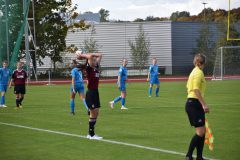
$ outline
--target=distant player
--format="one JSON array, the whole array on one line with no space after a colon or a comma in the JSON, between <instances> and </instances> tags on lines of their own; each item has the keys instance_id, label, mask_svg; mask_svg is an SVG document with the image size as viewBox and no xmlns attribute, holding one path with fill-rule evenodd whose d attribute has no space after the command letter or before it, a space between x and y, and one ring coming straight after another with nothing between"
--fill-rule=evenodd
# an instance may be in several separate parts
<instances>
[{"instance_id":1,"label":"distant player","mask_svg":"<svg viewBox=\"0 0 240 160\"><path fill-rule=\"evenodd\" d=\"M84 85L83 74L81 70L83 69L83 66L80 66L80 64L78 64L76 60L72 60L71 64L73 68L71 71L72 82L71 89L71 97L70 104L71 114L74 115L75 115L75 110L74 112L75 106L75 95L78 93L83 102L84 105L87 110L88 110L88 108L85 100Z\"/></svg>"},{"instance_id":2,"label":"distant player","mask_svg":"<svg viewBox=\"0 0 240 160\"><path fill-rule=\"evenodd\" d=\"M10 89L13 84L14 84L14 93L16 96L16 109L22 108L22 102L24 98L24 96L26 92L26 88L25 83L27 79L27 74L25 70L24 72L23 68L22 70L23 64L22 62L18 62L17 65L17 69L13 72L11 81L10 82L9 87Z\"/></svg>"},{"instance_id":3,"label":"distant player","mask_svg":"<svg viewBox=\"0 0 240 160\"><path fill-rule=\"evenodd\" d=\"M7 91L9 81L11 74L10 69L6 68L8 67L8 62L6 61L5 60L2 64L2 68L0 68L0 86L1 98L1 102L0 107L8 107L5 104L5 94Z\"/></svg>"},{"instance_id":4,"label":"distant player","mask_svg":"<svg viewBox=\"0 0 240 160\"><path fill-rule=\"evenodd\" d=\"M87 59L88 61L86 68L87 77L88 83L87 84L88 89L86 93L86 101L87 105L90 110L89 121L89 133L86 137L90 139L94 139L98 140L103 138L101 137L96 135L94 130L97 119L99 113L100 103L99 93L98 89L99 83L99 74L100 76L99 68L102 57L102 54L96 53L78 54L76 53L78 59Z\"/></svg>"},{"instance_id":5,"label":"distant player","mask_svg":"<svg viewBox=\"0 0 240 160\"><path fill-rule=\"evenodd\" d=\"M157 63L157 59L155 58L153 58L152 63L152 65L150 65L149 70L147 81L151 82L150 83L149 90L149 97L153 96L152 95L152 88L154 84L156 85L156 89L155 93L157 98L159 95L159 89L160 85L159 76L159 72Z\"/></svg>"},{"instance_id":6,"label":"distant player","mask_svg":"<svg viewBox=\"0 0 240 160\"><path fill-rule=\"evenodd\" d=\"M202 156L204 145L206 128L205 130L205 113L209 113L209 109L203 98L205 93L206 83L203 71L206 61L206 57L202 54L197 54L194 59L194 63L195 67L190 74L187 83L187 92L188 92L186 105L185 108L186 111L191 125L195 127L196 133L192 138L189 147L186 157L186 160L193 160L193 159L192 155L195 148L197 149L197 156L196 160L204 160L203 156Z\"/></svg>"},{"instance_id":7,"label":"distant player","mask_svg":"<svg viewBox=\"0 0 240 160\"><path fill-rule=\"evenodd\" d=\"M126 110L129 108L125 107L126 95L126 87L127 73L127 69L126 67L128 63L127 59L123 59L122 64L122 65L119 70L118 76L118 80L117 84L119 89L121 93L121 95L120 96L115 98L113 101L109 102L110 103L110 107L113 109L114 108L114 104L121 100L122 107L120 108L124 110Z\"/></svg>"}]
</instances>

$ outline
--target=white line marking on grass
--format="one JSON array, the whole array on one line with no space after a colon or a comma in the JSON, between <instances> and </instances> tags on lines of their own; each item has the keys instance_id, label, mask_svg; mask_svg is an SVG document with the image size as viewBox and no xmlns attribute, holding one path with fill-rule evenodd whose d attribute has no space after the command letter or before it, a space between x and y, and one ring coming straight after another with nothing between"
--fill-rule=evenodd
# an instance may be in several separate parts
<instances>
[{"instance_id":1,"label":"white line marking on grass","mask_svg":"<svg viewBox=\"0 0 240 160\"><path fill-rule=\"evenodd\" d=\"M174 155L185 156L186 154L184 153L168 150L157 148L151 147L140 145L123 142L111 140L103 139L102 140L98 140L96 141L100 141L108 143L121 145L128 146L132 147L139 148L147 150L155 151L165 153ZM31 127L20 125L9 123L0 122L0 125L12 126L13 127L22 128L37 131L51 133L61 135L75 137L86 139L87 139L86 136L74 134L58 131L56 131L45 129ZM216 159L208 158L206 157L209 160L218 160Z\"/></svg>"}]
</instances>

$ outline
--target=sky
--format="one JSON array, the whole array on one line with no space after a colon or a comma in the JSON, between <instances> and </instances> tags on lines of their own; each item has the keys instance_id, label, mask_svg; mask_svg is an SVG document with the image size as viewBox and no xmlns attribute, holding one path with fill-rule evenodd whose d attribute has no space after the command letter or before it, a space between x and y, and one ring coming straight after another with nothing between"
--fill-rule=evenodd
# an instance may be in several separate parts
<instances>
[{"instance_id":1,"label":"sky","mask_svg":"<svg viewBox=\"0 0 240 160\"><path fill-rule=\"evenodd\" d=\"M189 11L191 15L195 15L201 12L203 8L202 2L207 2L206 7L210 7L214 9L228 9L228 0L72 0L72 3L78 5L78 9L77 11L82 13L87 11L98 12L102 8L109 10L110 14L109 19L112 20L127 20L131 21L137 18L146 18L147 16L164 17L170 17L171 13L177 11ZM240 6L240 0L231 0L234 6Z\"/></svg>"}]
</instances>

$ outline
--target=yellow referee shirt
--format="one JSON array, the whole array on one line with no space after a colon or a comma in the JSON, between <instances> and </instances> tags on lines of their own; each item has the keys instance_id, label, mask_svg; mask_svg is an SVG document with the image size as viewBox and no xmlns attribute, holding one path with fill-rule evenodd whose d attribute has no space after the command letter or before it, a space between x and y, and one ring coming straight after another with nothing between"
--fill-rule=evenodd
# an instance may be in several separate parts
<instances>
[{"instance_id":1,"label":"yellow referee shirt","mask_svg":"<svg viewBox=\"0 0 240 160\"><path fill-rule=\"evenodd\" d=\"M188 98L197 98L197 97L194 92L195 89L199 89L200 93L201 93L202 97L204 97L206 85L206 80L205 80L203 71L198 67L196 66L192 71L189 76L187 83Z\"/></svg>"}]
</instances>

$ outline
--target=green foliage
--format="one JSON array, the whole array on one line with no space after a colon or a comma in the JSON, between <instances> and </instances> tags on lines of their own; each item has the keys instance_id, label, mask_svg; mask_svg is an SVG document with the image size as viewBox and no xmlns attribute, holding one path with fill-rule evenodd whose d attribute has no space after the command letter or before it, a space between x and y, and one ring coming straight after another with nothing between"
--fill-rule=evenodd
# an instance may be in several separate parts
<instances>
[{"instance_id":1,"label":"green foliage","mask_svg":"<svg viewBox=\"0 0 240 160\"><path fill-rule=\"evenodd\" d=\"M71 53L75 53L78 49L74 44L72 44L66 48L66 51Z\"/></svg>"},{"instance_id":2,"label":"green foliage","mask_svg":"<svg viewBox=\"0 0 240 160\"><path fill-rule=\"evenodd\" d=\"M148 39L146 34L141 24L139 27L139 31L137 37L135 38L135 42L130 41L130 39L128 42L130 47L132 62L133 60L133 65L141 70L147 65L150 53L150 40Z\"/></svg>"},{"instance_id":3,"label":"green foliage","mask_svg":"<svg viewBox=\"0 0 240 160\"><path fill-rule=\"evenodd\" d=\"M205 67L205 70L206 74L212 74L213 69L216 55L216 43L214 39L213 40L213 35L210 30L210 27L208 23L204 23L201 28L200 33L200 35L198 39L197 40L197 47L193 49L193 54L201 53L206 55L207 59L207 63Z\"/></svg>"},{"instance_id":4,"label":"green foliage","mask_svg":"<svg viewBox=\"0 0 240 160\"><path fill-rule=\"evenodd\" d=\"M66 48L65 38L67 34L68 28L66 24L66 22L63 16L62 15L67 12L69 11L69 3L66 3L66 0L37 0L39 1L35 1L35 11L36 29L36 33L37 45L39 48L39 50L37 50L37 59L40 60L40 57L45 58L43 57L49 56L53 62L54 70L56 62L61 62L62 60L61 52L65 50Z\"/></svg>"},{"instance_id":5,"label":"green foliage","mask_svg":"<svg viewBox=\"0 0 240 160\"><path fill-rule=\"evenodd\" d=\"M94 53L98 52L98 51L100 47L97 42L94 38L94 36L96 33L96 31L94 25L92 25L91 30L90 36L83 41L83 50L88 53Z\"/></svg>"},{"instance_id":6,"label":"green foliage","mask_svg":"<svg viewBox=\"0 0 240 160\"><path fill-rule=\"evenodd\" d=\"M136 22L143 22L144 20L145 19L137 18L133 21Z\"/></svg>"},{"instance_id":7,"label":"green foliage","mask_svg":"<svg viewBox=\"0 0 240 160\"><path fill-rule=\"evenodd\" d=\"M107 19L109 15L109 11L105 9L101 8L99 11L100 17L100 22L108 22L108 20Z\"/></svg>"},{"instance_id":8,"label":"green foliage","mask_svg":"<svg viewBox=\"0 0 240 160\"><path fill-rule=\"evenodd\" d=\"M21 28L23 25L24 18L23 15L23 5L22 1L16 0L10 0L12 1L6 0L1 0L0 3L0 14L1 12L0 19L0 63L5 60L11 60L12 59L13 64L10 64L11 66L15 65L15 64L18 59L19 50L21 43L22 35ZM14 52L14 48L16 48L16 52ZM17 42L18 37L19 37L19 41ZM27 4L29 4L29 1L27 1Z\"/></svg>"},{"instance_id":9,"label":"green foliage","mask_svg":"<svg viewBox=\"0 0 240 160\"><path fill-rule=\"evenodd\" d=\"M175 11L177 12L173 12L170 17L170 20L173 21L177 21L178 18L185 17L190 17L190 13L186 11L181 11L183 12Z\"/></svg>"},{"instance_id":10,"label":"green foliage","mask_svg":"<svg viewBox=\"0 0 240 160\"><path fill-rule=\"evenodd\" d=\"M136 22L142 22L147 21L145 22L150 21L167 21L170 19L166 17L163 17L159 18L161 17L147 16L145 19L137 18L133 21Z\"/></svg>"}]
</instances>

